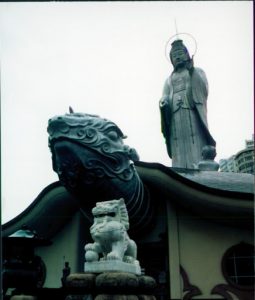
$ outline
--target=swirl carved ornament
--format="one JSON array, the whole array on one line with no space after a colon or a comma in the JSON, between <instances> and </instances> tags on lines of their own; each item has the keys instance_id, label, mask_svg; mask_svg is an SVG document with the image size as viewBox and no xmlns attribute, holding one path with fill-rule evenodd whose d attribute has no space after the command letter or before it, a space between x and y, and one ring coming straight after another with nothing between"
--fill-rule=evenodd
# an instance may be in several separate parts
<instances>
[{"instance_id":1,"label":"swirl carved ornament","mask_svg":"<svg viewBox=\"0 0 255 300\"><path fill-rule=\"evenodd\" d=\"M123 143L124 135L118 126L113 122L95 115L80 113L72 113L61 116L57 116L50 119L48 123L49 145L52 153L53 165L54 170L61 173L56 166L56 159L54 151L54 145L61 140L70 141L87 149L91 152L90 155L83 155L82 159L82 163L85 168L90 171L90 177L117 177L123 180L129 180L133 177L134 170L132 161L138 161L139 157L135 149L131 148ZM73 164L67 161L62 163L64 164L73 165L73 169L78 162Z\"/></svg>"}]
</instances>

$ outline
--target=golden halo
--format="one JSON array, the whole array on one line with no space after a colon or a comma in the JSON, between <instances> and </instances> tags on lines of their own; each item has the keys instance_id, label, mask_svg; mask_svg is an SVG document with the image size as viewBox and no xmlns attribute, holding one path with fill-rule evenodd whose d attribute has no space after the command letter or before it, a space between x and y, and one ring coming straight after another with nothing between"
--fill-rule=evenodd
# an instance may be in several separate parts
<instances>
[{"instance_id":1,"label":"golden halo","mask_svg":"<svg viewBox=\"0 0 255 300\"><path fill-rule=\"evenodd\" d=\"M197 43L195 39L191 34L187 33L179 33L170 37L166 44L165 49L165 55L169 63L170 61L171 63L169 55L171 49L171 45L174 41L175 40L179 40L177 39L183 40L184 45L185 45L188 50L191 57L191 58L196 54L197 48Z\"/></svg>"}]
</instances>

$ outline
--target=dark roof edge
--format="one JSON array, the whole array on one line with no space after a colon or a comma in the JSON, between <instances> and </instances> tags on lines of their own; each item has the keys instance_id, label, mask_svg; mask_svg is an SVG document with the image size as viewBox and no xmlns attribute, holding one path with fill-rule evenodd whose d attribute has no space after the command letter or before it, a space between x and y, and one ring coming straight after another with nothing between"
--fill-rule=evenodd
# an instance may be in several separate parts
<instances>
[{"instance_id":1,"label":"dark roof edge","mask_svg":"<svg viewBox=\"0 0 255 300\"><path fill-rule=\"evenodd\" d=\"M45 187L38 195L32 203L23 211L15 217L2 225L2 230L4 230L8 227L11 226L19 221L33 209L47 193L55 188L62 186L60 182L59 181L55 181L57 182L54 182Z\"/></svg>"}]
</instances>

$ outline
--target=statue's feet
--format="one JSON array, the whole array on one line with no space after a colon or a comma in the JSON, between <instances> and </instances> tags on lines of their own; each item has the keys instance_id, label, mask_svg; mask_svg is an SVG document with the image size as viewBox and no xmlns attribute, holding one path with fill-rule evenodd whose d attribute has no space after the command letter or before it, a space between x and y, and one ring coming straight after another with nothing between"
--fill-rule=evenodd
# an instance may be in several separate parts
<instances>
[{"instance_id":1,"label":"statue's feet","mask_svg":"<svg viewBox=\"0 0 255 300\"><path fill-rule=\"evenodd\" d=\"M100 261L106 261L107 259L107 255L103 254L103 255L100 259Z\"/></svg>"},{"instance_id":2,"label":"statue's feet","mask_svg":"<svg viewBox=\"0 0 255 300\"><path fill-rule=\"evenodd\" d=\"M115 252L114 251L110 252L107 256L107 260L121 260L120 256Z\"/></svg>"},{"instance_id":3,"label":"statue's feet","mask_svg":"<svg viewBox=\"0 0 255 300\"><path fill-rule=\"evenodd\" d=\"M124 256L123 260L124 262L134 264L140 266L139 261L134 258L135 257L129 256Z\"/></svg>"},{"instance_id":4,"label":"statue's feet","mask_svg":"<svg viewBox=\"0 0 255 300\"><path fill-rule=\"evenodd\" d=\"M135 260L135 258L131 256L124 256L123 261L127 263L132 263L133 264Z\"/></svg>"}]
</instances>

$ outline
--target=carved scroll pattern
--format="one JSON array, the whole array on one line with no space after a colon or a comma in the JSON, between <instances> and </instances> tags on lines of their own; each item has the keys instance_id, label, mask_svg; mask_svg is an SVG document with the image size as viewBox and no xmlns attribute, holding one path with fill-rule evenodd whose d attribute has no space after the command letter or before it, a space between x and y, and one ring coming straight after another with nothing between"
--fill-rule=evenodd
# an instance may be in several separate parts
<instances>
[{"instance_id":1,"label":"carved scroll pattern","mask_svg":"<svg viewBox=\"0 0 255 300\"><path fill-rule=\"evenodd\" d=\"M180 273L182 277L183 283L183 292L184 294L182 299L184 300L188 300L193 298L191 297L197 296L202 294L201 290L196 286L191 284L187 274L183 267L181 265L180 268Z\"/></svg>"},{"instance_id":2,"label":"carved scroll pattern","mask_svg":"<svg viewBox=\"0 0 255 300\"><path fill-rule=\"evenodd\" d=\"M242 290L238 289L226 284L218 284L212 289L211 294L215 294L223 296L226 300L234 300L234 299L231 294L233 294L240 300L253 300L254 298L254 291L252 290Z\"/></svg>"}]
</instances>

